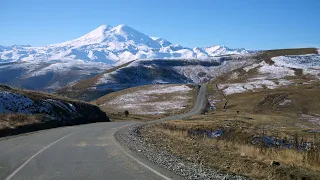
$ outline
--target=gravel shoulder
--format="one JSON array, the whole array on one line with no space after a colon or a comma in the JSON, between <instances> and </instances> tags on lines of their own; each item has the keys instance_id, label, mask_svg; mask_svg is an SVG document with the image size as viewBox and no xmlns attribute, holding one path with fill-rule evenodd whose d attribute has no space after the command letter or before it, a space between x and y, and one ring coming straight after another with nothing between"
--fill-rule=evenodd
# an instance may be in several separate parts
<instances>
[{"instance_id":1,"label":"gravel shoulder","mask_svg":"<svg viewBox=\"0 0 320 180\"><path fill-rule=\"evenodd\" d=\"M227 174L211 169L204 167L201 163L191 162L178 156L172 154L168 151L163 148L158 148L153 144L147 143L147 139L146 139L140 135L140 129L153 123L148 124L144 123L121 128L114 134L117 141L122 145L126 147L130 150L135 152L141 156L141 157L145 158L153 163L158 165L173 172L178 175L186 179L238 179L247 179L249 178L237 175Z\"/></svg>"}]
</instances>

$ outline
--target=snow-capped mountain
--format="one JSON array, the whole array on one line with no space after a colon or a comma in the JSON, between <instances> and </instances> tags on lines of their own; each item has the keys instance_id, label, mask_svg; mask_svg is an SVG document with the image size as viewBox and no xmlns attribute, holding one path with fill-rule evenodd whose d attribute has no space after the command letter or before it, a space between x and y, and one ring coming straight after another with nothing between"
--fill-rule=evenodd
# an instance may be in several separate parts
<instances>
[{"instance_id":1,"label":"snow-capped mountain","mask_svg":"<svg viewBox=\"0 0 320 180\"><path fill-rule=\"evenodd\" d=\"M183 46L174 44L162 38L157 38L146 35L126 25L119 25L114 27L109 25L103 25L81 37L73 40L43 47L34 47L22 45L16 45L8 47L4 46L0 46L0 62L16 62L38 60L42 61L61 60L79 60L93 62L100 62L112 65L117 65L125 63L135 59L178 58L208 58L214 56L230 54L241 54L249 52L244 49L231 49L224 46L212 46L201 48L198 47L194 48L183 47Z\"/></svg>"}]
</instances>

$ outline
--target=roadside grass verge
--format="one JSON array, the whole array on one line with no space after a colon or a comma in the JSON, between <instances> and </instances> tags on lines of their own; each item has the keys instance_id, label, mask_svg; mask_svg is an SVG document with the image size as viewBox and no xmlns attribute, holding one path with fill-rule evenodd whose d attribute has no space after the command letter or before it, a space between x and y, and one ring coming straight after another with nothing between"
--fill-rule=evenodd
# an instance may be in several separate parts
<instances>
[{"instance_id":1,"label":"roadside grass verge","mask_svg":"<svg viewBox=\"0 0 320 180\"><path fill-rule=\"evenodd\" d=\"M92 123L101 122L105 122L109 121L109 119L105 120L106 119L90 119L86 117L81 118L77 118L71 121L66 122L64 121L53 120L49 120L42 114L35 114L31 115L21 114L0 114L0 137L3 137L15 135L32 132L42 130L55 128L59 127L68 126L78 125Z\"/></svg>"},{"instance_id":2,"label":"roadside grass verge","mask_svg":"<svg viewBox=\"0 0 320 180\"><path fill-rule=\"evenodd\" d=\"M27 125L40 123L43 119L43 116L39 114L40 115L33 115L15 114L0 114L0 129L13 128L14 128Z\"/></svg>"},{"instance_id":3,"label":"roadside grass verge","mask_svg":"<svg viewBox=\"0 0 320 180\"><path fill-rule=\"evenodd\" d=\"M169 151L174 154L187 160L193 162L225 172L239 174L248 176L254 179L317 179L320 174L320 161L319 156L320 150L316 147L307 151L300 151L293 149L269 148L263 147L258 145L254 145L248 142L248 138L242 139L248 135L245 133L241 136L239 132L232 133L232 130L225 135L214 139L208 138L205 134L191 135L190 130L195 129L199 130L199 126L204 125L208 130L208 123L214 124L214 120L203 123L195 120L193 121L184 121L170 122L143 128L140 134L147 139L148 143L153 144L159 148ZM271 162L280 162L280 165Z\"/></svg>"},{"instance_id":4,"label":"roadside grass verge","mask_svg":"<svg viewBox=\"0 0 320 180\"><path fill-rule=\"evenodd\" d=\"M31 115L21 114L0 114L0 137L8 136L13 135L24 133L31 132L39 130L48 129L58 127L63 125L58 123L60 122L58 121L45 121L44 115L40 114Z\"/></svg>"}]
</instances>

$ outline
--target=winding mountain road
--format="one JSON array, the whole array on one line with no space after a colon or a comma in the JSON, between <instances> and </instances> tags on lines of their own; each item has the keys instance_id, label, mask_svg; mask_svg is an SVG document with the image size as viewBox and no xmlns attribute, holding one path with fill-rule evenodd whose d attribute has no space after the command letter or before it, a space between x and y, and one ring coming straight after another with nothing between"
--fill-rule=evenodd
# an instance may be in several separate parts
<instances>
[{"instance_id":1,"label":"winding mountain road","mask_svg":"<svg viewBox=\"0 0 320 180\"><path fill-rule=\"evenodd\" d=\"M121 127L138 123L136 122L107 122L105 123L97 123L75 126L65 127L41 131L3 139L0 140L0 179L9 180L17 180L21 179L34 180L64 179L81 180L117 179L122 180L137 179L141 180L154 179L181 179L178 176L138 156L134 153L119 145L115 140L113 134ZM202 85L199 91L197 99L194 107L190 112L158 120L151 122L159 122L174 119L179 119L196 114L200 113L206 104L206 86Z\"/></svg>"}]
</instances>

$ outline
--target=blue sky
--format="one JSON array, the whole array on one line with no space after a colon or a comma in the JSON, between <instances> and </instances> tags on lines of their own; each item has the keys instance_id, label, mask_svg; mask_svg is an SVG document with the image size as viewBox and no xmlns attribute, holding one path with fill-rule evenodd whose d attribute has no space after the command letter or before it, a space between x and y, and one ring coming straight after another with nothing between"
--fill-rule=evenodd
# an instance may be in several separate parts
<instances>
[{"instance_id":1,"label":"blue sky","mask_svg":"<svg viewBox=\"0 0 320 180\"><path fill-rule=\"evenodd\" d=\"M174 43L190 47L216 45L224 45L235 48L240 47L251 49L266 49L320 46L320 0L195 0L108 0L54 0L50 1L38 0L2 0L0 4L0 45L27 44L35 46L42 46L65 41L80 37L103 24L109 24L113 26L120 24L126 24L139 31L151 36L162 37Z\"/></svg>"}]
</instances>

